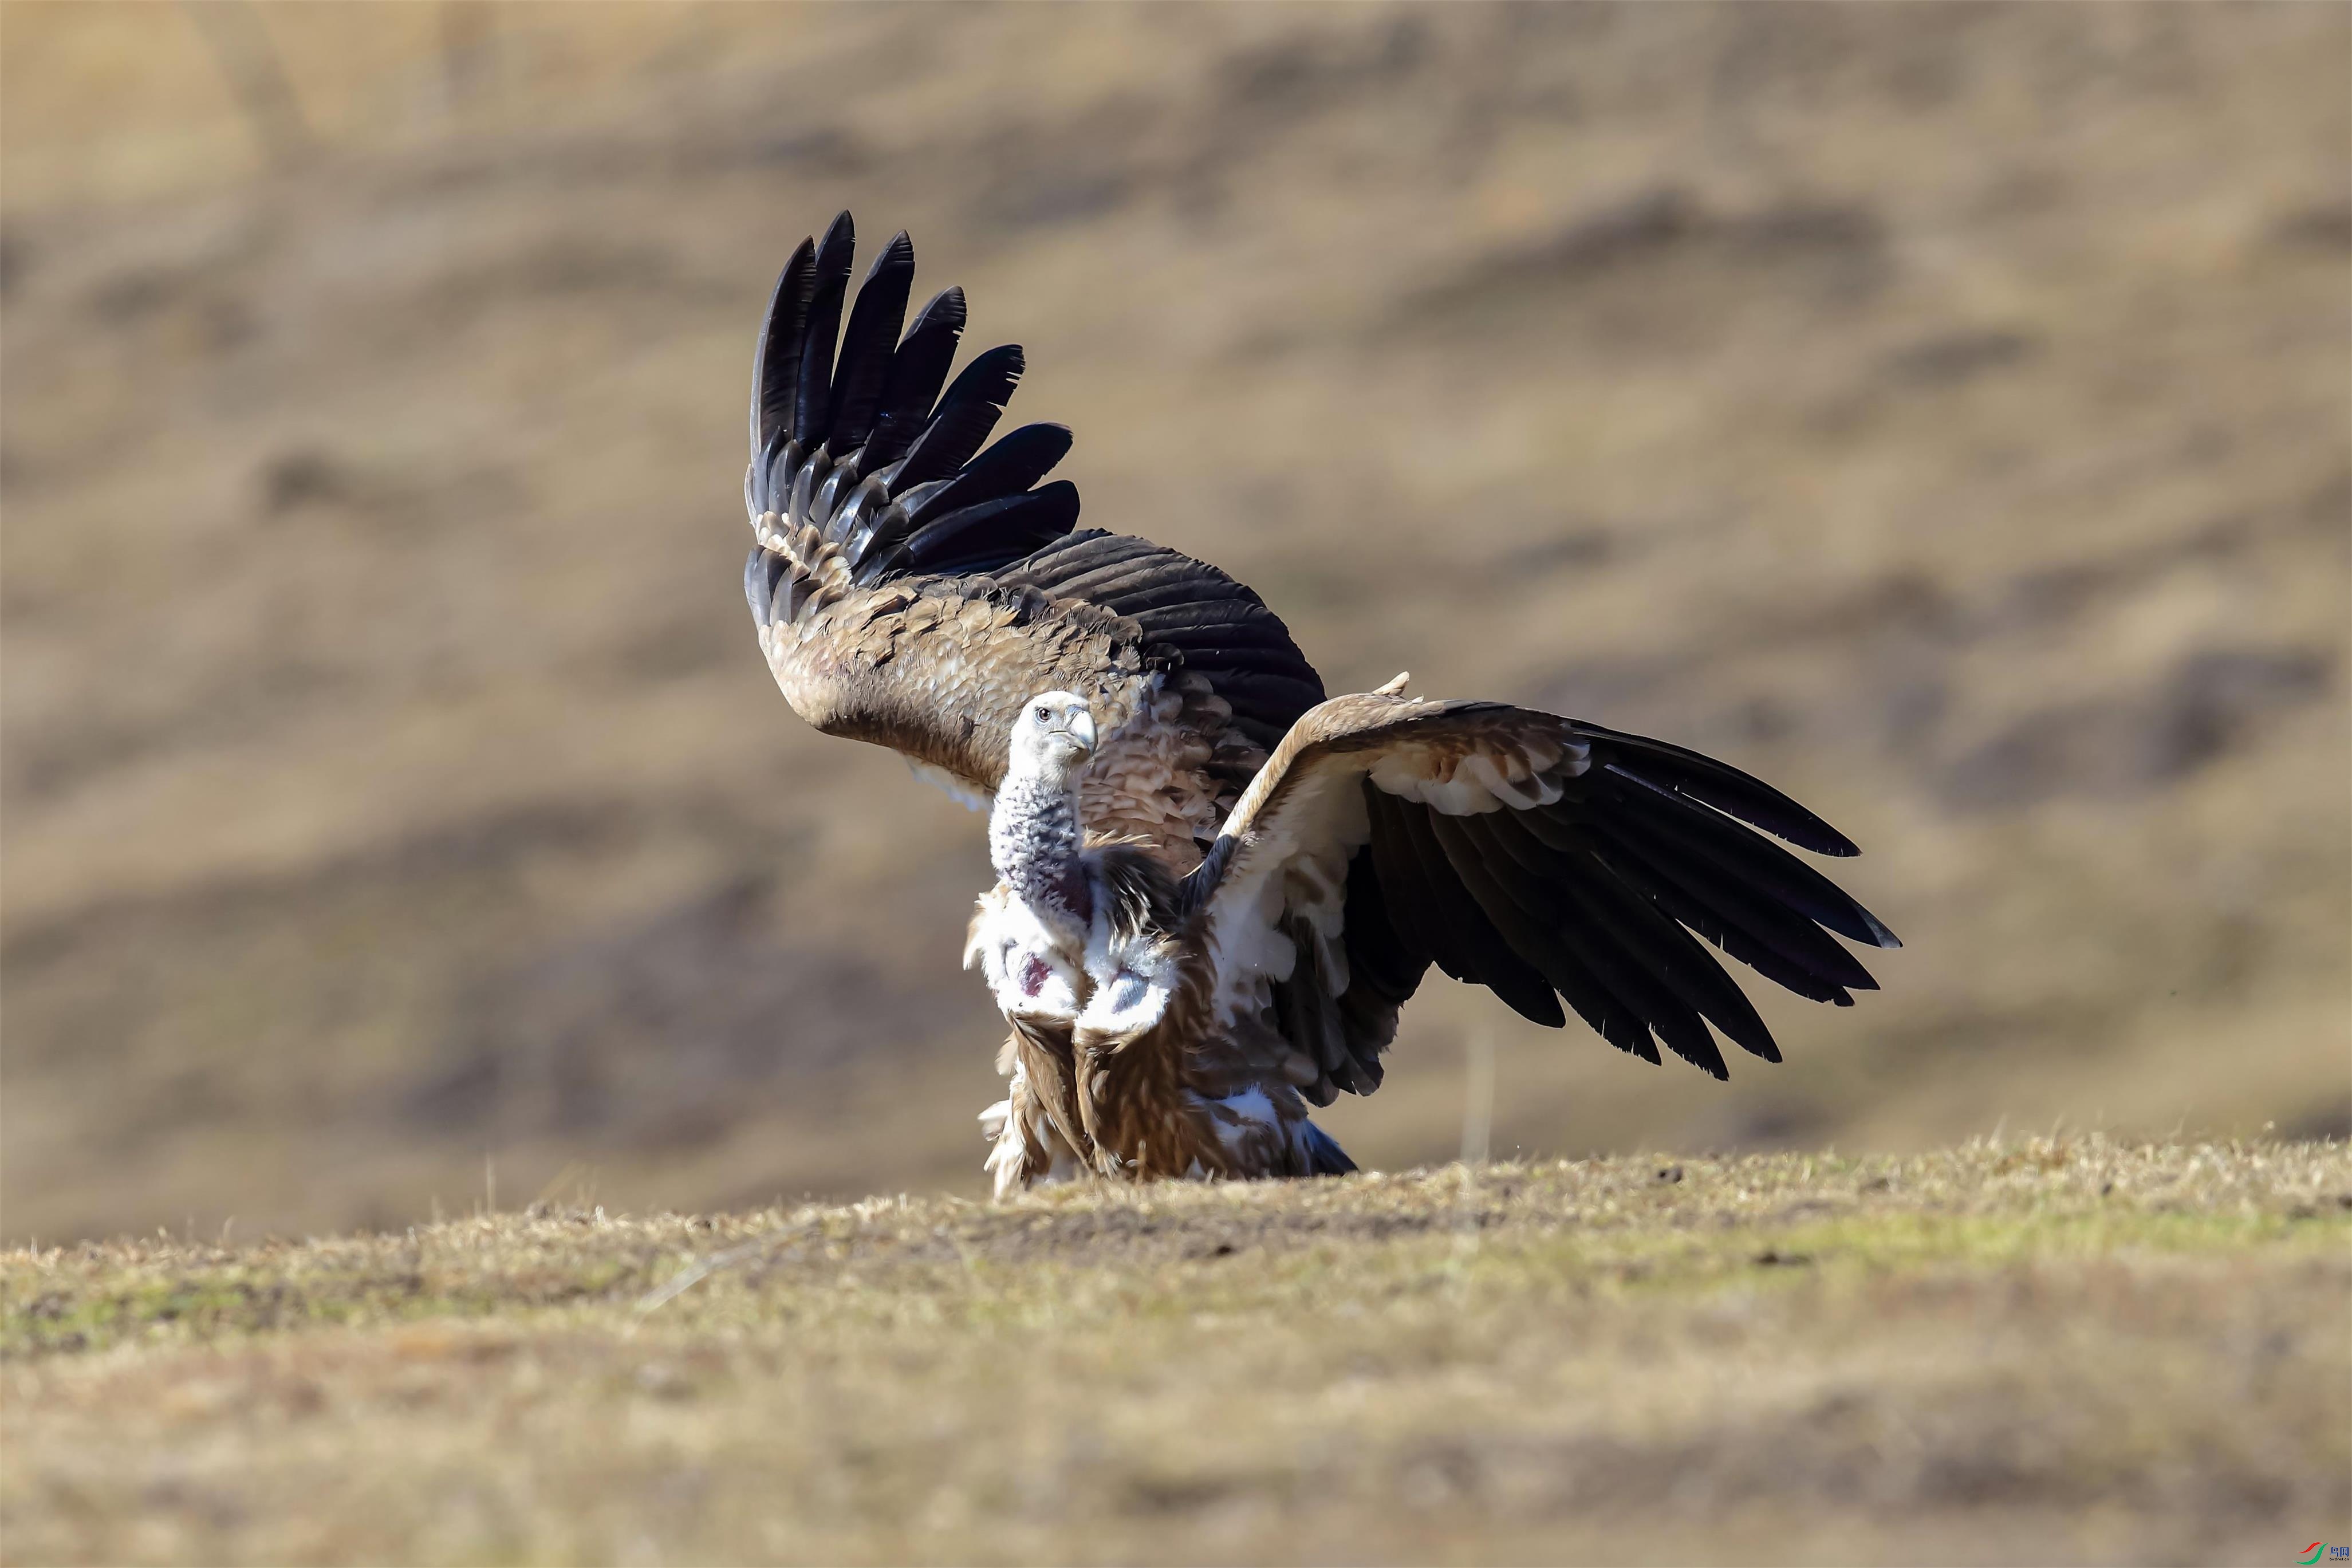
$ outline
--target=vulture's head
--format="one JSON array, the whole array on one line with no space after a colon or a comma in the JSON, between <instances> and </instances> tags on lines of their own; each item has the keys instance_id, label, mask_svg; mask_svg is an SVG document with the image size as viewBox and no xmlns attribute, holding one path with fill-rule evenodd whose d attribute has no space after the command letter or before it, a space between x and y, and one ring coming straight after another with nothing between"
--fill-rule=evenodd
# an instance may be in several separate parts
<instances>
[{"instance_id":1,"label":"vulture's head","mask_svg":"<svg viewBox=\"0 0 2352 1568\"><path fill-rule=\"evenodd\" d=\"M1049 691L1029 699L1013 728L1011 740L1011 771L1063 779L1081 766L1092 756L1097 731L1086 699L1068 691Z\"/></svg>"}]
</instances>

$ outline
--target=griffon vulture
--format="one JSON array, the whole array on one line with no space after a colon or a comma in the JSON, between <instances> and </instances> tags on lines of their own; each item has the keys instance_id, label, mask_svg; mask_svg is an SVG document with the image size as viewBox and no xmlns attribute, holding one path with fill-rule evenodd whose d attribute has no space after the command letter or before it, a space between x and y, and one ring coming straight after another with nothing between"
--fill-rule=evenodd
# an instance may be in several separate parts
<instances>
[{"instance_id":1,"label":"griffon vulture","mask_svg":"<svg viewBox=\"0 0 2352 1568\"><path fill-rule=\"evenodd\" d=\"M1663 1047L1720 1079L1727 1074L1710 1026L1751 1055L1780 1059L1771 1034L1697 936L1800 995L1845 1005L1875 981L1835 937L1891 948L1895 938L1855 900L1744 823L1821 855L1853 856L1855 846L1809 811L1738 769L1673 745L1496 702L1418 702L1390 688L1333 701L1281 622L1251 590L1207 564L1138 538L1077 528L1076 488L1042 480L1071 445L1066 426L1028 424L985 446L1024 366L1019 347L988 349L947 380L966 318L960 289L936 295L905 326L914 261L905 233L886 245L850 299L854 234L846 213L796 249L777 283L755 353L745 499L755 537L744 581L763 654L791 707L817 729L891 747L922 777L991 812L991 854L1003 882L982 899L969 948L1013 1028L1000 1058L1013 1091L982 1116L999 1194L1078 1172L1129 1177L1303 1175L1353 1168L1305 1109L1377 1089L1401 1008L1432 963L1552 1027L1572 1010L1612 1046L1658 1063Z\"/></svg>"}]
</instances>

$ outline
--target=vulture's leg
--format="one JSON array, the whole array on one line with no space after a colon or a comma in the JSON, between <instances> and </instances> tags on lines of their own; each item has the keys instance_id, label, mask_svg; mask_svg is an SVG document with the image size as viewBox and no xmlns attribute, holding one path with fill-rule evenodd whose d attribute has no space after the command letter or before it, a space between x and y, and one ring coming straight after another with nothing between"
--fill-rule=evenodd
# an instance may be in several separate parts
<instances>
[{"instance_id":1,"label":"vulture's leg","mask_svg":"<svg viewBox=\"0 0 2352 1568\"><path fill-rule=\"evenodd\" d=\"M983 1132L994 1144L986 1164L993 1178L993 1194L1000 1200L1036 1185L1075 1180L1080 1168L1075 1152L1055 1126L1045 1106L1031 1084L1014 1040L1007 1040L1005 1053L1013 1061L1007 1100L988 1107L980 1116Z\"/></svg>"}]
</instances>

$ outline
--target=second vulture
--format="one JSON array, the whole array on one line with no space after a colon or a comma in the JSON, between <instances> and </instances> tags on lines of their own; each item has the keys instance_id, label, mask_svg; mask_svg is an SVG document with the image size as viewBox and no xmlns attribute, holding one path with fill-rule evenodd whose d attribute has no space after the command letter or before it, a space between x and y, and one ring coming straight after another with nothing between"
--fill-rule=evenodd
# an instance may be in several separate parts
<instances>
[{"instance_id":1,"label":"second vulture","mask_svg":"<svg viewBox=\"0 0 2352 1568\"><path fill-rule=\"evenodd\" d=\"M908 320L914 258L905 233L886 244L851 300L854 227L844 213L819 240L803 240L779 278L755 353L745 498L755 537L744 582L762 651L791 707L820 731L886 745L968 804L989 808L998 887L982 899L970 945L1012 1027L998 1065L1013 1078L1009 1098L983 1114L999 1194L1077 1173L1128 1178L1308 1175L1353 1168L1307 1110L1378 1088L1399 1013L1432 964L1554 1027L1572 1011L1611 1044L1654 1063L1667 1051L1721 1079L1727 1074L1716 1034L1767 1061L1780 1059L1770 1033L1705 942L1798 994L1843 1005L1876 982L1842 942L1899 945L1862 905L1764 834L1825 856L1854 856L1853 843L1791 799L1736 768L1675 745L1498 702L1418 702L1390 688L1331 700L1285 626L1251 590L1210 565L1138 538L1077 528L1076 487L1044 479L1071 445L1066 426L1029 424L987 444L1024 366L1017 346L983 351L948 380L966 318L961 289L938 294Z\"/></svg>"}]
</instances>

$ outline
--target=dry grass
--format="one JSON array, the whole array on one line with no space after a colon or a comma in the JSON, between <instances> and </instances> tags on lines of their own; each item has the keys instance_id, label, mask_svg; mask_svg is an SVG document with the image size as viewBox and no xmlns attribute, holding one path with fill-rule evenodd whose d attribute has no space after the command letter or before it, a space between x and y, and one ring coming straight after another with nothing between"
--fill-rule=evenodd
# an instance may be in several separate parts
<instances>
[{"instance_id":1,"label":"dry grass","mask_svg":"<svg viewBox=\"0 0 2352 1568\"><path fill-rule=\"evenodd\" d=\"M2313 1537L2340 1538L2351 1511L2352 1158L2341 1144L2124 1145L2094 1138L1987 1144L1907 1160L1789 1156L1465 1167L1314 1184L1066 1191L1003 1207L908 1198L699 1218L551 1210L478 1215L383 1236L229 1247L160 1238L6 1255L1 1526L12 1561L1767 1560L2261 1561Z\"/></svg>"}]
</instances>

